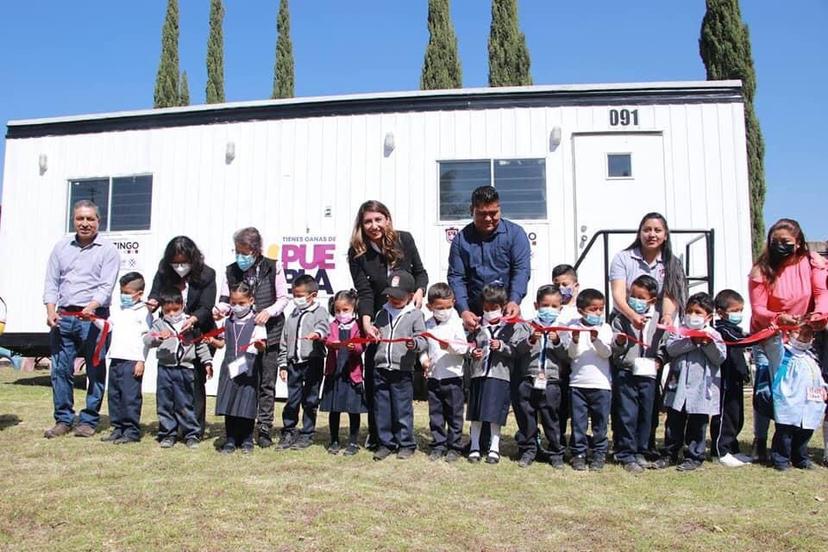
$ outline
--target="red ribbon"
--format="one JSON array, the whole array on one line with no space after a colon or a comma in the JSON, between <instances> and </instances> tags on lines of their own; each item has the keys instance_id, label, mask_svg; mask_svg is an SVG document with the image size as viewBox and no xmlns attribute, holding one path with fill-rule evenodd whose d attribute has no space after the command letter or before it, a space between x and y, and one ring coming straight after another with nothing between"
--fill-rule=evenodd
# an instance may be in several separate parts
<instances>
[{"instance_id":1,"label":"red ribbon","mask_svg":"<svg viewBox=\"0 0 828 552\"><path fill-rule=\"evenodd\" d=\"M93 352L92 359L93 366L97 366L101 360L101 355L110 331L110 325L106 319L97 316L93 314L84 313L83 311L75 311L71 312L67 311L61 311L58 315L77 318L81 320L86 320L91 321L98 320L104 322Z\"/></svg>"},{"instance_id":2,"label":"red ribbon","mask_svg":"<svg viewBox=\"0 0 828 552\"><path fill-rule=\"evenodd\" d=\"M218 336L224 333L225 329L222 327L211 330L193 338L185 333L175 333L168 337L175 337L186 344L196 344L207 339ZM163 333L157 332L151 332L150 337L161 337Z\"/></svg>"}]
</instances>

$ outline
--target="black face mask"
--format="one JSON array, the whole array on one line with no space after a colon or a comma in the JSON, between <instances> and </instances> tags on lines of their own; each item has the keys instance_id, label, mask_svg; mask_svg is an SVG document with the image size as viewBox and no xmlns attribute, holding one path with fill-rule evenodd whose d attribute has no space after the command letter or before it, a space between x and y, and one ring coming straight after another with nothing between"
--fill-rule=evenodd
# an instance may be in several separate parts
<instances>
[{"instance_id":1,"label":"black face mask","mask_svg":"<svg viewBox=\"0 0 828 552\"><path fill-rule=\"evenodd\" d=\"M772 256L781 259L787 258L791 256L794 252L796 248L796 244L784 242L773 240L770 245L770 252Z\"/></svg>"}]
</instances>

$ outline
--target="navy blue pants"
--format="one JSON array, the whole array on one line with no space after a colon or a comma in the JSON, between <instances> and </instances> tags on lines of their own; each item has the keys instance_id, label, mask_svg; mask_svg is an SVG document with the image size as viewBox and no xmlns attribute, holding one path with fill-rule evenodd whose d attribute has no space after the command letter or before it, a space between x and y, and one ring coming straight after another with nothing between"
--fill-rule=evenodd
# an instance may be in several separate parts
<instances>
[{"instance_id":1,"label":"navy blue pants","mask_svg":"<svg viewBox=\"0 0 828 552\"><path fill-rule=\"evenodd\" d=\"M288 393L287 401L284 407L282 415L284 433L293 433L298 425L299 411L300 405L302 409L302 428L299 432L301 436L309 438L314 435L317 415L317 411L320 400L320 387L322 379L324 358L315 358L306 362L300 363L289 363L287 367L288 375L287 379Z\"/></svg>"},{"instance_id":2,"label":"navy blue pants","mask_svg":"<svg viewBox=\"0 0 828 552\"><path fill-rule=\"evenodd\" d=\"M812 436L813 430L800 428L796 426L781 424L775 424L775 432L772 441L772 450L771 457L775 466L784 467L792 464L796 467L801 468L805 467L810 461L808 450L808 443Z\"/></svg>"},{"instance_id":3,"label":"navy blue pants","mask_svg":"<svg viewBox=\"0 0 828 552\"><path fill-rule=\"evenodd\" d=\"M611 391L602 389L590 389L570 387L570 398L572 435L570 445L573 456L586 456L589 449L590 440L587 433L589 424L591 423L592 433L592 454L594 458L606 456L608 449L607 433L609 420L611 397Z\"/></svg>"},{"instance_id":4,"label":"navy blue pants","mask_svg":"<svg viewBox=\"0 0 828 552\"><path fill-rule=\"evenodd\" d=\"M677 460L679 453L686 444L685 458L701 463L705 460L706 438L707 427L709 420L709 416L705 414L688 414L685 409L679 411L669 408L667 414L665 433L665 442L664 451L673 461Z\"/></svg>"},{"instance_id":5,"label":"navy blue pants","mask_svg":"<svg viewBox=\"0 0 828 552\"><path fill-rule=\"evenodd\" d=\"M461 443L463 426L464 398L462 377L439 380L432 378L427 379L430 430L432 434L432 441L429 446L434 450L444 451L448 449L461 451L462 447Z\"/></svg>"},{"instance_id":6,"label":"navy blue pants","mask_svg":"<svg viewBox=\"0 0 828 552\"><path fill-rule=\"evenodd\" d=\"M109 369L108 406L111 426L114 433L126 438L134 440L140 440L140 420L142 405L142 377L134 377L134 370L137 362L112 358Z\"/></svg>"},{"instance_id":7,"label":"navy blue pants","mask_svg":"<svg viewBox=\"0 0 828 552\"><path fill-rule=\"evenodd\" d=\"M159 422L158 439L161 440L167 437L175 438L179 430L185 440L199 439L200 429L194 408L194 394L195 374L193 369L179 366L164 366L158 365L158 370L156 396L157 406L157 414Z\"/></svg>"},{"instance_id":8,"label":"navy blue pants","mask_svg":"<svg viewBox=\"0 0 828 552\"><path fill-rule=\"evenodd\" d=\"M549 445L548 449L551 458L563 459L564 448L562 444L558 414L561 398L561 388L558 382L547 382L545 389L535 389L532 378L523 378L518 385L518 407L515 414L520 430L519 434L520 438L518 445L521 456L528 455L535 459L538 449L538 417Z\"/></svg>"},{"instance_id":9,"label":"navy blue pants","mask_svg":"<svg viewBox=\"0 0 828 552\"><path fill-rule=\"evenodd\" d=\"M382 368L374 368L374 409L379 445L391 449L416 449L413 427L413 399L414 393L412 372L397 370L389 370Z\"/></svg>"},{"instance_id":10,"label":"navy blue pants","mask_svg":"<svg viewBox=\"0 0 828 552\"><path fill-rule=\"evenodd\" d=\"M613 383L615 390L615 402L613 406L617 421L614 429L615 459L622 464L634 462L636 455L643 455L648 451L656 389L656 380L652 378L634 376L630 370L617 370Z\"/></svg>"},{"instance_id":11,"label":"navy blue pants","mask_svg":"<svg viewBox=\"0 0 828 552\"><path fill-rule=\"evenodd\" d=\"M744 422L744 385L741 374L736 373L733 369L723 374L720 401L720 414L712 417L710 425L711 446L713 454L720 457L730 454L736 454L740 452L738 440L738 436L742 429Z\"/></svg>"}]
</instances>

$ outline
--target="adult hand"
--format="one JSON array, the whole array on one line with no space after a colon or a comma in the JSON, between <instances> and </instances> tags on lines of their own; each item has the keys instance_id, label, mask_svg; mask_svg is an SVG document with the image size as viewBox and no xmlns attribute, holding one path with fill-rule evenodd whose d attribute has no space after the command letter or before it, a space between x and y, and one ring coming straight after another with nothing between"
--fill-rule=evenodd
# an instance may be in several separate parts
<instances>
[{"instance_id":1,"label":"adult hand","mask_svg":"<svg viewBox=\"0 0 828 552\"><path fill-rule=\"evenodd\" d=\"M674 323L674 313L662 313L661 322L663 325L672 326ZM642 320L641 326L636 326L637 329L642 329L647 319L643 316L639 315Z\"/></svg>"},{"instance_id":2,"label":"adult hand","mask_svg":"<svg viewBox=\"0 0 828 552\"><path fill-rule=\"evenodd\" d=\"M157 300L153 298L146 300L146 304L149 310L154 313L157 309L159 306L159 304Z\"/></svg>"},{"instance_id":3,"label":"adult hand","mask_svg":"<svg viewBox=\"0 0 828 552\"><path fill-rule=\"evenodd\" d=\"M508 302L505 306L503 310L504 317L509 318L520 317L521 312L520 311L520 307L517 303L513 302Z\"/></svg>"},{"instance_id":4,"label":"adult hand","mask_svg":"<svg viewBox=\"0 0 828 552\"><path fill-rule=\"evenodd\" d=\"M266 310L264 310L257 314L255 318L255 323L258 325L264 325L268 322L271 317L270 313Z\"/></svg>"},{"instance_id":5,"label":"adult hand","mask_svg":"<svg viewBox=\"0 0 828 552\"><path fill-rule=\"evenodd\" d=\"M59 323L60 317L54 308L50 306L47 309L47 324L49 328L55 327Z\"/></svg>"},{"instance_id":6,"label":"adult hand","mask_svg":"<svg viewBox=\"0 0 828 552\"><path fill-rule=\"evenodd\" d=\"M468 331L473 331L477 330L480 324L480 318L471 311L462 311L461 316L465 329Z\"/></svg>"},{"instance_id":7,"label":"adult hand","mask_svg":"<svg viewBox=\"0 0 828 552\"><path fill-rule=\"evenodd\" d=\"M796 326L800 324L800 318L795 316L790 315L785 313L782 313L777 316L776 320L778 324L785 326Z\"/></svg>"},{"instance_id":8,"label":"adult hand","mask_svg":"<svg viewBox=\"0 0 828 552\"><path fill-rule=\"evenodd\" d=\"M809 318L809 324L815 331L819 331L824 330L828 321L822 314L818 313L812 313Z\"/></svg>"},{"instance_id":9,"label":"adult hand","mask_svg":"<svg viewBox=\"0 0 828 552\"><path fill-rule=\"evenodd\" d=\"M424 294L422 290L418 289L414 294L412 299L414 306L416 309L420 309L422 307Z\"/></svg>"},{"instance_id":10,"label":"adult hand","mask_svg":"<svg viewBox=\"0 0 828 552\"><path fill-rule=\"evenodd\" d=\"M195 316L189 316L184 322L181 327L180 332L183 332L182 333L190 328L195 324L198 322L198 318Z\"/></svg>"},{"instance_id":11,"label":"adult hand","mask_svg":"<svg viewBox=\"0 0 828 552\"><path fill-rule=\"evenodd\" d=\"M217 321L225 317L227 315L226 314L222 309L217 306L215 306L212 310L213 320Z\"/></svg>"},{"instance_id":12,"label":"adult hand","mask_svg":"<svg viewBox=\"0 0 828 552\"><path fill-rule=\"evenodd\" d=\"M94 316L96 311L100 306L96 301L92 301L81 311L82 317L90 318Z\"/></svg>"},{"instance_id":13,"label":"adult hand","mask_svg":"<svg viewBox=\"0 0 828 552\"><path fill-rule=\"evenodd\" d=\"M375 340L379 340L381 337L381 333L378 328L371 323L366 326L365 331L366 337Z\"/></svg>"},{"instance_id":14,"label":"adult hand","mask_svg":"<svg viewBox=\"0 0 828 552\"><path fill-rule=\"evenodd\" d=\"M627 316L634 328L639 330L643 329L647 320L646 316L633 312ZM672 320L663 323L670 325L672 324ZM664 321L664 318L661 320Z\"/></svg>"}]
</instances>

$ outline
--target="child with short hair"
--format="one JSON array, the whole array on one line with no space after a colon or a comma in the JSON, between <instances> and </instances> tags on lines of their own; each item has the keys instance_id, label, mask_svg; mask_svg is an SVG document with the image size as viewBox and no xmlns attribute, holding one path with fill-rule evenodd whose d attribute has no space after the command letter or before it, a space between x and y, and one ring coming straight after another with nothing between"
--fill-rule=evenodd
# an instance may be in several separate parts
<instances>
[{"instance_id":1,"label":"child with short hair","mask_svg":"<svg viewBox=\"0 0 828 552\"><path fill-rule=\"evenodd\" d=\"M316 300L319 287L317 281L310 275L304 274L295 278L292 283L293 309L284 324L277 363L281 380L287 382L288 396L282 413L283 427L278 446L281 449L301 450L311 446L315 431L317 408L319 404L319 388L322 381L324 360L326 355L324 341L330 329L328 312ZM300 405L302 409L302 428L297 432Z\"/></svg>"},{"instance_id":2,"label":"child with short hair","mask_svg":"<svg viewBox=\"0 0 828 552\"><path fill-rule=\"evenodd\" d=\"M469 462L476 463L481 461L480 439L483 424L488 423L490 430L490 445L486 460L487 464L497 464L500 460L500 432L507 419L510 403L510 375L517 357L519 344L527 339L530 333L527 325L523 323L506 323L503 319L503 309L508 301L508 295L504 286L489 284L482 289L483 321L474 338L475 347L472 352L471 381L467 418L471 423L471 438Z\"/></svg>"},{"instance_id":3,"label":"child with short hair","mask_svg":"<svg viewBox=\"0 0 828 552\"><path fill-rule=\"evenodd\" d=\"M178 431L182 433L188 448L193 449L197 448L199 443L199 424L194 411L194 402L195 362L197 358L205 367L208 379L213 378L212 357L208 347L203 341L199 340L192 329L181 331L187 317L184 311L184 302L180 290L173 288L160 292L159 301L163 315L153 323L151 331L144 336L144 345L156 349L158 368L156 396L159 427L157 438L160 442L161 448L173 448Z\"/></svg>"},{"instance_id":4,"label":"child with short hair","mask_svg":"<svg viewBox=\"0 0 828 552\"><path fill-rule=\"evenodd\" d=\"M372 457L376 461L384 460L396 450L398 459L405 460L410 458L416 450L416 444L413 423L413 400L414 396L413 373L418 354L426 351L428 346L425 338L420 335L426 330L423 313L414 307L412 300L416 287L415 279L410 273L401 270L392 272L389 276L389 284L384 291L388 301L376 315L374 324L383 340L405 339L403 343L391 341L377 345L374 361L374 410L379 442L379 446Z\"/></svg>"},{"instance_id":5,"label":"child with short hair","mask_svg":"<svg viewBox=\"0 0 828 552\"><path fill-rule=\"evenodd\" d=\"M726 289L719 292L714 299L717 317L714 326L724 339L727 347L727 356L721 367L721 391L719 412L711 418L711 452L718 458L720 463L729 467L739 467L751 463L750 456L740 455L738 437L744 422L744 383L749 380L750 375L744 352L745 347L728 344L746 337L740 325L742 321L742 313L744 306L744 299L737 291Z\"/></svg>"},{"instance_id":6,"label":"child with short hair","mask_svg":"<svg viewBox=\"0 0 828 552\"><path fill-rule=\"evenodd\" d=\"M810 459L808 443L815 429L819 427L824 415L828 398L828 385L823 379L820 368L811 352L814 336L813 328L805 323L795 331L790 332L788 343L784 347L781 364L774 375L772 386L775 432L772 442L772 451L771 456L775 470L784 471L790 469L791 465L800 469L814 469L815 465Z\"/></svg>"},{"instance_id":7,"label":"child with short hair","mask_svg":"<svg viewBox=\"0 0 828 552\"><path fill-rule=\"evenodd\" d=\"M568 325L574 328L564 339L571 362L570 393L572 435L570 446L572 453L572 468L578 471L586 471L590 443L592 447L589 469L593 471L603 470L608 450L608 441L607 437L611 398L611 376L609 359L612 353L612 329L604 320L605 297L600 291L589 288L581 291L578 295L576 305L581 318L571 321ZM587 432L590 422L592 427L592 438L588 437Z\"/></svg>"},{"instance_id":8,"label":"child with short hair","mask_svg":"<svg viewBox=\"0 0 828 552\"><path fill-rule=\"evenodd\" d=\"M518 407L515 412L519 428L519 467L527 467L534 462L539 452L538 417L549 444L549 464L556 468L563 468L564 448L562 444L558 414L561 398L560 372L562 363L568 359L567 351L556 331L544 331L543 328L555 324L560 314L562 299L560 288L555 284L542 286L537 290L535 304L536 316L530 325L531 333L520 347L523 358L516 375L520 379L516 386Z\"/></svg>"},{"instance_id":9,"label":"child with short hair","mask_svg":"<svg viewBox=\"0 0 828 552\"><path fill-rule=\"evenodd\" d=\"M447 462L453 462L461 458L462 442L464 398L463 379L463 364L469 349L462 321L455 308L455 297L452 289L448 284L440 282L432 285L427 291L427 307L433 316L425 323L426 332L440 340L428 339L428 350L420 356L420 360L427 378L430 429L432 436L430 460L435 461L445 457Z\"/></svg>"},{"instance_id":10,"label":"child with short hair","mask_svg":"<svg viewBox=\"0 0 828 552\"><path fill-rule=\"evenodd\" d=\"M253 308L254 297L253 288L244 282L231 285L228 289L229 307L229 316L224 325L224 341L228 346L220 369L216 402L216 415L225 417L225 442L221 449L221 453L232 454L239 447L244 454L252 453L254 448L253 435L258 403L258 382L261 375L259 371L261 364L256 362L257 355L266 348L267 332L265 326L256 324L256 314Z\"/></svg>"},{"instance_id":11,"label":"child with short hair","mask_svg":"<svg viewBox=\"0 0 828 552\"><path fill-rule=\"evenodd\" d=\"M657 381L657 375L664 360L660 353L660 343L664 333L657 328L658 322L654 305L658 296L658 282L649 275L641 275L633 281L628 292L627 304L637 313L645 317L646 323L641 330L636 329L628 318L619 310L614 311L611 322L615 337L612 344L612 362L616 369L613 374L614 402L613 409L617 416L617 424L614 429L615 460L631 473L639 473L652 466L644 456L648 451Z\"/></svg>"},{"instance_id":12,"label":"child with short hair","mask_svg":"<svg viewBox=\"0 0 828 552\"><path fill-rule=\"evenodd\" d=\"M107 355L109 359L108 407L112 432L100 440L117 444L135 443L140 440L140 418L142 406L142 379L147 351L142 339L149 331L152 324L152 316L142 298L145 287L145 280L139 272L129 272L120 278L120 310L112 312L108 321L111 327L111 341ZM100 328L104 326L104 321L96 319L94 323Z\"/></svg>"},{"instance_id":13,"label":"child with short hair","mask_svg":"<svg viewBox=\"0 0 828 552\"><path fill-rule=\"evenodd\" d=\"M704 336L670 334L667 339L666 349L670 358L669 371L663 403L667 409L664 455L655 463L658 469L677 463L679 454L686 443L684 459L676 468L680 471L691 471L700 467L705 459L706 433L709 418L719 412L721 377L720 368L727 355L726 347L718 331L710 326L714 310L714 304L708 293L693 294L687 301L682 329L686 332L704 332Z\"/></svg>"},{"instance_id":14,"label":"child with short hair","mask_svg":"<svg viewBox=\"0 0 828 552\"><path fill-rule=\"evenodd\" d=\"M557 319L557 325L566 326L573 320L580 318L577 308L577 298L579 290L579 284L577 272L573 266L568 264L559 264L552 269L552 282L561 289L562 305L560 313ZM567 427L570 413L569 392L569 383L571 367L568 356L560 365L561 402L558 411L561 441L565 450L567 447Z\"/></svg>"},{"instance_id":15,"label":"child with short hair","mask_svg":"<svg viewBox=\"0 0 828 552\"><path fill-rule=\"evenodd\" d=\"M339 434L341 413L348 413L349 429L348 443L342 455L351 456L359 452L358 437L360 426L360 415L368 412L363 379L363 364L362 357L364 345L347 341L363 337L355 315L358 298L356 290L344 290L336 293L332 299L329 312L334 316L334 320L330 323L329 338L327 342L328 354L325 366L325 376L320 411L329 412L330 443L327 450L334 455L340 453Z\"/></svg>"}]
</instances>

